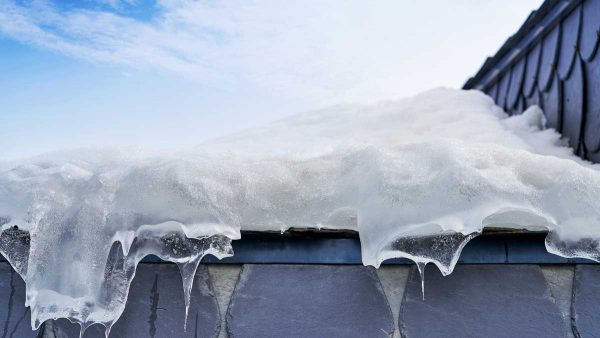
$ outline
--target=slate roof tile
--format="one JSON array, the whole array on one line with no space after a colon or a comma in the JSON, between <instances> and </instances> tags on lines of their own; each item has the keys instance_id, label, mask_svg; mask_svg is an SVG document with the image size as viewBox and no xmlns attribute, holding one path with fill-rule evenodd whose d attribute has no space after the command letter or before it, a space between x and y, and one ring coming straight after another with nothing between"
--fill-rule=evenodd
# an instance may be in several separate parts
<instances>
[{"instance_id":1,"label":"slate roof tile","mask_svg":"<svg viewBox=\"0 0 600 338\"><path fill-rule=\"evenodd\" d=\"M584 61L588 61L593 58L600 42L600 37L598 33L600 29L600 1L594 0L588 0L583 3L582 29L581 34L581 38L579 46L580 54Z\"/></svg>"},{"instance_id":2,"label":"slate roof tile","mask_svg":"<svg viewBox=\"0 0 600 338\"><path fill-rule=\"evenodd\" d=\"M600 53L590 61L585 63L584 67L585 73L585 96L586 108L584 132L585 147L588 153L589 158L597 162L600 162Z\"/></svg>"},{"instance_id":3,"label":"slate roof tile","mask_svg":"<svg viewBox=\"0 0 600 338\"><path fill-rule=\"evenodd\" d=\"M394 330L394 321L382 286L373 268L360 266L308 265L244 265L229 306L227 318L227 329L230 337L345 337L390 337Z\"/></svg>"},{"instance_id":4,"label":"slate roof tile","mask_svg":"<svg viewBox=\"0 0 600 338\"><path fill-rule=\"evenodd\" d=\"M525 71L523 92L526 97L531 97L534 93L536 91L537 79L539 69L541 50L541 44L536 44L533 49L528 52L526 59L526 64Z\"/></svg>"},{"instance_id":5,"label":"slate roof tile","mask_svg":"<svg viewBox=\"0 0 600 338\"><path fill-rule=\"evenodd\" d=\"M557 68L559 76L563 80L568 77L573 67L577 54L578 42L581 29L581 16L582 12L581 10L582 6L580 5L564 19L561 23L562 26L561 31L562 34L560 42Z\"/></svg>"},{"instance_id":6,"label":"slate roof tile","mask_svg":"<svg viewBox=\"0 0 600 338\"><path fill-rule=\"evenodd\" d=\"M600 335L600 313L598 310L598 304L600 301L600 267L595 265L578 265L575 269L575 273L573 283L573 294L571 314L573 330L578 337L596 337Z\"/></svg>"},{"instance_id":7,"label":"slate roof tile","mask_svg":"<svg viewBox=\"0 0 600 338\"><path fill-rule=\"evenodd\" d=\"M400 311L399 325L403 338L430 337L564 337L566 331L560 311L552 299L548 285L539 267L528 265L459 265L451 275L444 277L433 267L426 269L425 278L425 295L423 301L421 289L421 280L418 272L414 267L410 273Z\"/></svg>"},{"instance_id":8,"label":"slate roof tile","mask_svg":"<svg viewBox=\"0 0 600 338\"><path fill-rule=\"evenodd\" d=\"M559 25L548 33L544 38L542 44L540 62L540 66L538 76L538 88L542 91L547 91L551 85L553 80L558 58L558 49L560 45L561 31Z\"/></svg>"},{"instance_id":9,"label":"slate roof tile","mask_svg":"<svg viewBox=\"0 0 600 338\"><path fill-rule=\"evenodd\" d=\"M525 66L525 59L521 58L511 69L511 78L510 85L507 98L507 105L508 109L514 109L517 107L518 101L521 95L523 83L524 74Z\"/></svg>"},{"instance_id":10,"label":"slate roof tile","mask_svg":"<svg viewBox=\"0 0 600 338\"><path fill-rule=\"evenodd\" d=\"M505 73L500 79L498 83L498 94L496 102L499 106L505 109L506 109L507 105L507 100L508 90L510 87L510 79L511 81L510 73Z\"/></svg>"},{"instance_id":11,"label":"slate roof tile","mask_svg":"<svg viewBox=\"0 0 600 338\"><path fill-rule=\"evenodd\" d=\"M579 58L576 57L573 68L568 78L562 82L563 96L563 115L566 111L569 117L562 120L562 134L569 139L569 145L577 152L580 145L581 130L583 125L584 101L584 84L582 62Z\"/></svg>"},{"instance_id":12,"label":"slate roof tile","mask_svg":"<svg viewBox=\"0 0 600 338\"><path fill-rule=\"evenodd\" d=\"M37 337L38 331L31 331L31 318L29 308L24 307L25 299L25 284L21 278L11 267L7 262L0 262L0 337L7 338L16 338Z\"/></svg>"},{"instance_id":13,"label":"slate roof tile","mask_svg":"<svg viewBox=\"0 0 600 338\"><path fill-rule=\"evenodd\" d=\"M542 92L542 106L546 118L546 122L547 126L555 129L560 132L562 127L562 94L561 85L559 81L558 76L554 74L547 90Z\"/></svg>"}]
</instances>

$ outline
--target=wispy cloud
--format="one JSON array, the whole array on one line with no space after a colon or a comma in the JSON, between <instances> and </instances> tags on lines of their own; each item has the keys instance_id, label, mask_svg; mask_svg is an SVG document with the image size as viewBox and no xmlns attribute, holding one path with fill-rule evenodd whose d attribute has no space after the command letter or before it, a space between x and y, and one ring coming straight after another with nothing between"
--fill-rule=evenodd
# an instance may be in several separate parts
<instances>
[{"instance_id":1,"label":"wispy cloud","mask_svg":"<svg viewBox=\"0 0 600 338\"><path fill-rule=\"evenodd\" d=\"M4 1L0 3L0 32L23 42L58 51L68 55L88 60L114 63L135 67L156 67L183 75L210 85L226 86L232 82L247 82L289 91L316 92L340 88L339 82L358 80L347 73L343 55L335 55L330 35L324 28L332 24L331 20L346 21L335 17L335 11L326 11L323 7L336 8L331 4L316 2L299 4L295 2L274 2L259 4L244 0L227 2L162 0L156 3L156 14L150 21L142 21L119 13L120 2L108 1L116 10L80 8L59 8L57 4L46 1L33 1L21 4ZM310 89L319 83L319 89ZM351 22L337 22L342 25Z\"/></svg>"},{"instance_id":2,"label":"wispy cloud","mask_svg":"<svg viewBox=\"0 0 600 338\"><path fill-rule=\"evenodd\" d=\"M53 50L81 59L118 64L130 67L160 69L179 74L207 85L221 87L250 85L291 95L330 99L386 96L404 91L412 85L418 88L427 74L423 74L423 69L435 72L444 68L451 72L452 64L464 57L456 56L456 49L465 46L453 45L453 34L444 35L443 21L458 27L447 26L446 30L458 29L456 33L467 34L456 19L436 10L442 2L422 6L419 2L378 1L374 2L355 0L341 2L331 0L309 1L254 1L248 0L214 1L158 0L152 3L153 17L141 19L130 15L123 9L133 6L148 6L147 1L125 0L92 0L103 6L67 7L50 0L0 0L0 33L26 43ZM471 2L459 3L455 3L458 16L465 15L464 7L482 6ZM441 75L438 84L448 84ZM441 48L446 48L445 56L438 53Z\"/></svg>"}]
</instances>

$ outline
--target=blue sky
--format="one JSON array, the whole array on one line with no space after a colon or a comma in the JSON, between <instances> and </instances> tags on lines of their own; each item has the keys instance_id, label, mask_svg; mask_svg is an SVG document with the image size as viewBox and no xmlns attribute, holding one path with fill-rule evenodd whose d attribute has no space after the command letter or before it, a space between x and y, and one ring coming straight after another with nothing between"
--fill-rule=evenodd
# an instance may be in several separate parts
<instances>
[{"instance_id":1,"label":"blue sky","mask_svg":"<svg viewBox=\"0 0 600 338\"><path fill-rule=\"evenodd\" d=\"M362 103L411 95L435 86L458 87L477 70L487 55L493 54L509 35L514 33L529 13L540 5L541 0L367 1L299 1L73 0L3 0L0 7L0 158L20 157L65 148L127 144L141 144L153 147L169 147L190 145L243 128L255 126L294 113L338 103Z\"/></svg>"}]
</instances>

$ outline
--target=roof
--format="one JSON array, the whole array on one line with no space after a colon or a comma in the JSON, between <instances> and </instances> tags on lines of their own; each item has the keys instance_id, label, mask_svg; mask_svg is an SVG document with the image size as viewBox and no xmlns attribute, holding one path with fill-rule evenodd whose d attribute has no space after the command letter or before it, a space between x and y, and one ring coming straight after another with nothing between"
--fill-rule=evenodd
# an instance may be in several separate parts
<instances>
[{"instance_id":1,"label":"roof","mask_svg":"<svg viewBox=\"0 0 600 338\"><path fill-rule=\"evenodd\" d=\"M593 162L600 163L600 89L600 56L597 52L600 41L600 1L590 0L546 0L538 10L533 12L516 34L509 38L494 56L488 58L479 71L465 83L464 88L482 90L490 96L510 114L519 114L531 105L538 105L544 110L548 126L554 128L561 133L578 155Z\"/></svg>"},{"instance_id":2,"label":"roof","mask_svg":"<svg viewBox=\"0 0 600 338\"><path fill-rule=\"evenodd\" d=\"M139 267L130 289L129 299L121 318L113 327L110 337L398 337L479 336L560 337L587 336L599 333L600 314L597 310L600 294L597 283L600 278L600 266L552 255L545 250L545 233L485 233L466 244L454 273L445 277L429 265L425 272L425 292L419 271L406 260L392 260L378 270L361 265L360 241L354 232L301 231L282 234L260 233L245 233L241 240L233 242L235 255L219 261L208 256L199 267L193 287L189 314L186 325L181 278L176 264L163 264L157 257L147 257ZM550 125L565 134L581 156L600 163L600 56L596 56L600 38L600 1L551 1L545 2L481 69L464 87L484 90L511 114L518 114L532 104L542 105ZM38 331L30 331L30 311L25 306L25 286L19 276L0 255L0 331L4 337L78 337L80 328L64 319L47 321ZM84 338L104 337L104 328L97 324L87 329ZM30 238L25 234L17 237L25 243Z\"/></svg>"}]
</instances>

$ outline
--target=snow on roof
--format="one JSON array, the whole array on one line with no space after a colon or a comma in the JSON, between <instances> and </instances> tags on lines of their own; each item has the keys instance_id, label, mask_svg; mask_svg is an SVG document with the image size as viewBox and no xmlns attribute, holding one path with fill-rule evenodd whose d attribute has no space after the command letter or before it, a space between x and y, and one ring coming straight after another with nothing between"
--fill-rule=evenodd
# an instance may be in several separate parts
<instances>
[{"instance_id":1,"label":"snow on roof","mask_svg":"<svg viewBox=\"0 0 600 338\"><path fill-rule=\"evenodd\" d=\"M599 259L598 252L588 242L600 239L600 174L598 167L577 158L553 129L545 129L542 111L534 106L519 116L509 117L481 92L438 88L403 100L368 105L337 106L284 119L269 125L205 143L191 149L168 152L128 149L80 150L49 154L0 164L0 217L6 220L3 228L16 224L32 233L29 255L13 255L5 245L2 253L16 266L27 284L27 304L32 308L32 326L37 327L47 318L66 317L85 326L97 321L110 327L122 313L137 263L149 253L178 264L183 276L187 305L194 273L205 253L223 257L231 254L230 241L240 238L240 230L283 231L291 227L310 227L358 230L361 238L363 264L377 266L387 258L407 257L422 265L432 262L445 274L451 273L463 246L486 226L548 229L547 248L560 255Z\"/></svg>"}]
</instances>

